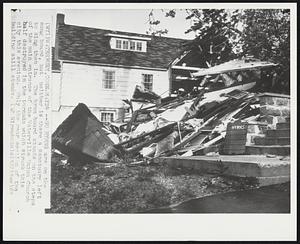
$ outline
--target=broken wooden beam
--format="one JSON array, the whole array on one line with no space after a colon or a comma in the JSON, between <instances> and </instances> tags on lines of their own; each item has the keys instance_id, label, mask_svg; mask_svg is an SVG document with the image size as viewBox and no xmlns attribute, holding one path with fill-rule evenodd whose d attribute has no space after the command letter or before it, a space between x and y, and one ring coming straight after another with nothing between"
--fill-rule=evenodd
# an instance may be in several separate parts
<instances>
[{"instance_id":1,"label":"broken wooden beam","mask_svg":"<svg viewBox=\"0 0 300 244\"><path fill-rule=\"evenodd\" d=\"M72 112L72 114L65 120L61 124L52 135L52 147L57 149L71 158L75 160L81 160L85 162L95 161L104 162L110 161L114 155L122 156L121 152L114 147L114 144L106 134L103 129L103 125L90 111L85 104L79 103Z\"/></svg>"}]
</instances>

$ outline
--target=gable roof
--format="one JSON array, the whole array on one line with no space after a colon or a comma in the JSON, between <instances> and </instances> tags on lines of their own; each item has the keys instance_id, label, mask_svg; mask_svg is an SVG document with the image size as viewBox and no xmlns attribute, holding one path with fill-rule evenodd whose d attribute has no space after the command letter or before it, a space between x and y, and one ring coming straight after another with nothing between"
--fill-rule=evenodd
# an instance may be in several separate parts
<instances>
[{"instance_id":1,"label":"gable roof","mask_svg":"<svg viewBox=\"0 0 300 244\"><path fill-rule=\"evenodd\" d=\"M175 38L161 37L126 32L116 31L69 25L62 23L57 24L56 40L57 56L58 60L85 62L97 64L119 65L126 66L136 66L162 69L167 69L170 63L182 52L183 46L189 40ZM110 49L110 37L106 34L113 34L144 37L151 38L151 40L147 42L147 52L139 52Z\"/></svg>"}]
</instances>

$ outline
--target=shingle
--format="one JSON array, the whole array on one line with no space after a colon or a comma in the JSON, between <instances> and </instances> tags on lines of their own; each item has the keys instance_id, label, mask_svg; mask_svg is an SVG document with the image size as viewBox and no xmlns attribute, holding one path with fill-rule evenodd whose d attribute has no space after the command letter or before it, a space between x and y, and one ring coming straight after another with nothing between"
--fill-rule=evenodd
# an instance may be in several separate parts
<instances>
[{"instance_id":1,"label":"shingle","mask_svg":"<svg viewBox=\"0 0 300 244\"><path fill-rule=\"evenodd\" d=\"M98 63L115 65L136 66L156 68L167 68L170 63L180 54L184 44L188 42L188 40L173 38L161 37L117 31L113 31L100 29L61 24L60 24L57 31L58 43L58 59L61 60L77 61L81 62ZM147 41L147 53L111 49L109 43L110 37L105 35L110 33L122 35L146 37L151 37L151 41Z\"/></svg>"}]
</instances>

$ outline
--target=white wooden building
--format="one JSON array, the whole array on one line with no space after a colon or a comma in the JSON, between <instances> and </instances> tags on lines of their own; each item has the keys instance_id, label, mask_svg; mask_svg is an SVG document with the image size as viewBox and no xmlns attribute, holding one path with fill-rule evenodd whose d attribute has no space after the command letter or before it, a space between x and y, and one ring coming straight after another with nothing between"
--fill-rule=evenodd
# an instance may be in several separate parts
<instances>
[{"instance_id":1,"label":"white wooden building","mask_svg":"<svg viewBox=\"0 0 300 244\"><path fill-rule=\"evenodd\" d=\"M115 31L69 25L64 23L64 15L57 14L55 46L53 50L52 81L52 104L53 116L52 130L54 131L57 127L71 112L78 103L85 103L98 118L101 121L112 121L118 119L122 119L124 115L124 104L122 99L130 99L137 84L158 94L164 96L169 95L171 83L171 64L182 52L182 45L187 41L182 39L152 36L140 34Z\"/></svg>"}]
</instances>

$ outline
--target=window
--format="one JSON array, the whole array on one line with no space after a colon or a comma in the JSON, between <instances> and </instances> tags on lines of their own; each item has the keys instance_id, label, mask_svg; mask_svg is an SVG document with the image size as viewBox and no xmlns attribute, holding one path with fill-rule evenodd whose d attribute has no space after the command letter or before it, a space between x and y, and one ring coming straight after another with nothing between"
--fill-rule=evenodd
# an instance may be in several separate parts
<instances>
[{"instance_id":1,"label":"window","mask_svg":"<svg viewBox=\"0 0 300 244\"><path fill-rule=\"evenodd\" d=\"M116 38L112 38L110 42L111 47L112 49L125 50L139 52L146 52L147 46L147 41L141 40L143 41L130 39Z\"/></svg>"},{"instance_id":2,"label":"window","mask_svg":"<svg viewBox=\"0 0 300 244\"><path fill-rule=\"evenodd\" d=\"M118 49L122 49L122 41L118 39L116 41L116 48Z\"/></svg>"},{"instance_id":3,"label":"window","mask_svg":"<svg viewBox=\"0 0 300 244\"><path fill-rule=\"evenodd\" d=\"M123 49L126 49L127 51L128 47L128 41L127 40L123 40Z\"/></svg>"},{"instance_id":4,"label":"window","mask_svg":"<svg viewBox=\"0 0 300 244\"><path fill-rule=\"evenodd\" d=\"M142 42L136 42L137 47L135 48L139 51L142 51Z\"/></svg>"},{"instance_id":5,"label":"window","mask_svg":"<svg viewBox=\"0 0 300 244\"><path fill-rule=\"evenodd\" d=\"M115 71L103 71L103 88L106 89L114 89L115 87Z\"/></svg>"},{"instance_id":6,"label":"window","mask_svg":"<svg viewBox=\"0 0 300 244\"><path fill-rule=\"evenodd\" d=\"M144 74L142 75L143 77L143 85L145 90L147 90L152 91L153 87L153 75L151 74Z\"/></svg>"},{"instance_id":7,"label":"window","mask_svg":"<svg viewBox=\"0 0 300 244\"><path fill-rule=\"evenodd\" d=\"M135 50L135 42L134 41L130 41L130 50Z\"/></svg>"},{"instance_id":8,"label":"window","mask_svg":"<svg viewBox=\"0 0 300 244\"><path fill-rule=\"evenodd\" d=\"M112 112L101 112L101 117L100 121L103 122L113 122L114 120L114 113Z\"/></svg>"}]
</instances>

